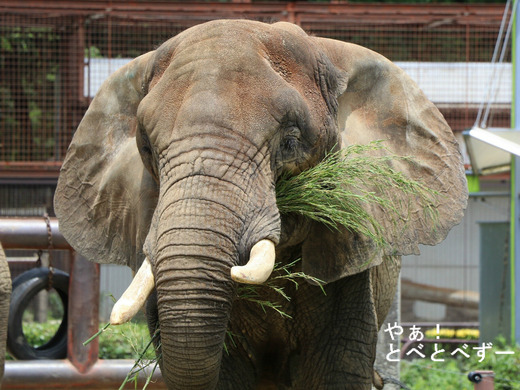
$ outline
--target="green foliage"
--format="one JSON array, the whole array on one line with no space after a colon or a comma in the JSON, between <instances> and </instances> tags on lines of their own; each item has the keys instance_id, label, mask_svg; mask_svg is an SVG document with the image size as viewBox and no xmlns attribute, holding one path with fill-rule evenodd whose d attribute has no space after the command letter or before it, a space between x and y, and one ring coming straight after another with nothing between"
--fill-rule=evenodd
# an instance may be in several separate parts
<instances>
[{"instance_id":1,"label":"green foliage","mask_svg":"<svg viewBox=\"0 0 520 390\"><path fill-rule=\"evenodd\" d=\"M386 247L387 243L381 225L368 211L372 206L382 209L388 220L397 224L403 213L409 213L407 199L418 198L427 217L436 223L436 215L433 205L438 194L416 181L409 179L392 167L392 162L403 161L413 164L413 159L406 157L401 157L394 155L383 147L381 140L367 145L353 145L328 155L317 165L294 176L285 175L277 182L276 189L278 208L282 214L296 213L324 224L335 230L341 225L352 232L361 234L371 239L380 247Z\"/></svg>"},{"instance_id":2,"label":"green foliage","mask_svg":"<svg viewBox=\"0 0 520 390\"><path fill-rule=\"evenodd\" d=\"M150 340L150 336L147 325L143 323L138 323L130 322L122 325L108 327L103 331L99 337L99 358L104 359L137 359L145 349ZM144 359L152 360L156 358L153 350L146 350Z\"/></svg>"},{"instance_id":3,"label":"green foliage","mask_svg":"<svg viewBox=\"0 0 520 390\"><path fill-rule=\"evenodd\" d=\"M59 124L57 104L60 100L59 95L60 60L56 57L49 54L59 46L62 42L61 36L51 27L22 27L0 26L0 72L9 76L0 80L0 123L0 144L9 145L9 148L0 149L0 161L36 161L56 159L56 138L55 129Z\"/></svg>"},{"instance_id":4,"label":"green foliage","mask_svg":"<svg viewBox=\"0 0 520 390\"><path fill-rule=\"evenodd\" d=\"M85 58L103 58L101 51L97 47L93 46L88 47L90 48L85 48L85 50L84 54Z\"/></svg>"},{"instance_id":5,"label":"green foliage","mask_svg":"<svg viewBox=\"0 0 520 390\"><path fill-rule=\"evenodd\" d=\"M477 370L494 371L495 390L507 390L520 389L520 346L508 346L503 338L499 338L494 343L492 348L487 350L485 357L482 361L475 350L468 350L470 357L466 358L461 355L454 357L446 356L444 362L435 362L430 360L428 356L423 359L401 362L401 381L407 385L411 390L435 389L472 390L475 386L466 378L469 372ZM497 351L513 351L513 355L504 355L496 354Z\"/></svg>"},{"instance_id":6,"label":"green foliage","mask_svg":"<svg viewBox=\"0 0 520 390\"><path fill-rule=\"evenodd\" d=\"M456 359L448 359L441 364L427 359L410 361L401 361L401 370L400 381L407 385L412 390L426 389L465 390L473 390L473 384L467 378L464 373L460 368Z\"/></svg>"},{"instance_id":7,"label":"green foliage","mask_svg":"<svg viewBox=\"0 0 520 390\"><path fill-rule=\"evenodd\" d=\"M128 382L129 383L134 382L134 386L137 390L137 383L140 374L143 370L147 378L142 390L145 390L151 382L153 375L159 364L160 357L151 352L155 351L154 344L159 337L160 332L157 328L155 332L136 358L134 365L124 380L119 389L122 390ZM147 372L145 370L151 366L151 370Z\"/></svg>"},{"instance_id":8,"label":"green foliage","mask_svg":"<svg viewBox=\"0 0 520 390\"><path fill-rule=\"evenodd\" d=\"M324 295L325 292L321 286L325 282L301 272L294 272L293 267L302 259L298 259L293 262L288 264L277 263L274 268L272 274L266 282L261 285L237 284L237 293L238 299L246 300L259 305L265 312L267 308L275 311L284 318L291 318L291 316L283 311L283 305L279 302L267 299L264 295L264 286L275 292L282 300L290 301L291 297L284 292L283 281L289 281L298 289L299 285L299 281L305 280L320 286Z\"/></svg>"},{"instance_id":9,"label":"green foliage","mask_svg":"<svg viewBox=\"0 0 520 390\"><path fill-rule=\"evenodd\" d=\"M33 322L29 322L23 321L23 331L27 341L29 345L31 345L34 347L39 347L47 343L54 336L58 329L61 323L61 319L51 319L44 323Z\"/></svg>"},{"instance_id":10,"label":"green foliage","mask_svg":"<svg viewBox=\"0 0 520 390\"><path fill-rule=\"evenodd\" d=\"M157 330L152 337L150 337L147 324L130 322L129 323L113 326L109 323L101 327L98 332L83 343L83 345L87 345L95 339L99 337L99 357L103 359L134 359L135 363L120 386L120 390L124 388L127 383L134 382L136 390L140 373L144 371L147 379L142 389L145 390L151 381L154 373L159 364L160 357L156 356L155 351L154 344L159 337L159 330ZM145 372L150 366L151 370Z\"/></svg>"},{"instance_id":11,"label":"green foliage","mask_svg":"<svg viewBox=\"0 0 520 390\"><path fill-rule=\"evenodd\" d=\"M489 370L494 371L495 377L495 390L505 390L520 389L520 345L511 346L507 345L506 341L503 337L499 337L495 341L492 349L492 353L486 352L486 358L481 362L479 362L480 358L475 354L471 355L470 359L466 361L462 361L468 371L475 370L475 366L480 370ZM498 355L493 352L497 351L512 351L515 353L511 355Z\"/></svg>"},{"instance_id":12,"label":"green foliage","mask_svg":"<svg viewBox=\"0 0 520 390\"><path fill-rule=\"evenodd\" d=\"M142 353L150 340L148 328L145 323L137 323L132 322L122 325L109 327L99 334L99 359L137 359ZM41 346L50 340L56 332L61 322L60 320L52 319L44 323L32 322L24 323L24 334L29 344L35 347ZM147 350L142 359L156 359L153 350ZM7 359L12 359L8 354Z\"/></svg>"}]
</instances>

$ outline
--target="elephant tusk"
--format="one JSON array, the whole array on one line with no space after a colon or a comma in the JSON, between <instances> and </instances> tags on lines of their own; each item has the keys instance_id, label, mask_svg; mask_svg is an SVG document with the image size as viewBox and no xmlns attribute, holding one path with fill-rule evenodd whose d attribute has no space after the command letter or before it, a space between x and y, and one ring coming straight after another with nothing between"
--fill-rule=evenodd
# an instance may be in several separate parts
<instances>
[{"instance_id":1,"label":"elephant tusk","mask_svg":"<svg viewBox=\"0 0 520 390\"><path fill-rule=\"evenodd\" d=\"M269 277L273 270L275 262L275 244L269 240L265 239L256 243L251 250L250 255L250 259L246 265L242 266L235 266L231 268L231 276L234 281L247 284L263 284Z\"/></svg>"},{"instance_id":2,"label":"elephant tusk","mask_svg":"<svg viewBox=\"0 0 520 390\"><path fill-rule=\"evenodd\" d=\"M135 315L143 306L154 287L154 279L150 262L146 257L140 268L134 277L130 285L126 290L121 297L115 304L112 310L110 318L110 324L115 325L119 325L127 322L132 319Z\"/></svg>"}]
</instances>

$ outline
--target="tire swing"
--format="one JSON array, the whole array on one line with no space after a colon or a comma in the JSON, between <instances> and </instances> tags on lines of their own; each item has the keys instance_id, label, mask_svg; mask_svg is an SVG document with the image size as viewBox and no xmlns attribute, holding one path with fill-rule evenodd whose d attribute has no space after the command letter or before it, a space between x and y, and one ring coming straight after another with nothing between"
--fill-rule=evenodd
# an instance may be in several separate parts
<instances>
[{"instance_id":1,"label":"tire swing","mask_svg":"<svg viewBox=\"0 0 520 390\"><path fill-rule=\"evenodd\" d=\"M42 359L64 359L67 355L67 324L69 275L62 271L53 268L39 267L25 272L14 279L12 284L13 288L11 298L8 324L7 347L10 354L17 359L21 360ZM23 330L23 315L27 307L33 298L41 291L51 288L55 289L60 297L63 307L64 315L61 323L55 335L46 343L38 347L33 347L28 343Z\"/></svg>"}]
</instances>

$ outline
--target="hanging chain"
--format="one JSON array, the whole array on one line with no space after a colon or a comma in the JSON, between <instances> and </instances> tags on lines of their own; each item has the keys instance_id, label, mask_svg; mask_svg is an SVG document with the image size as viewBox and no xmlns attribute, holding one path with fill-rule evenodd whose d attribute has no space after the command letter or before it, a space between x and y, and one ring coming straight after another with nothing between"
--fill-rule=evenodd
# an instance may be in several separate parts
<instances>
[{"instance_id":1,"label":"hanging chain","mask_svg":"<svg viewBox=\"0 0 520 390\"><path fill-rule=\"evenodd\" d=\"M42 266L42 259L41 259L43 252L40 248L37 253L37 257L38 257L36 261L36 267L39 268Z\"/></svg>"},{"instance_id":2,"label":"hanging chain","mask_svg":"<svg viewBox=\"0 0 520 390\"><path fill-rule=\"evenodd\" d=\"M49 216L46 212L43 216L44 219L47 227L48 249L49 274L48 281L48 285L47 289L49 290L53 287L53 283L54 269L52 263L52 256L51 252L54 247L53 244L52 230Z\"/></svg>"}]
</instances>

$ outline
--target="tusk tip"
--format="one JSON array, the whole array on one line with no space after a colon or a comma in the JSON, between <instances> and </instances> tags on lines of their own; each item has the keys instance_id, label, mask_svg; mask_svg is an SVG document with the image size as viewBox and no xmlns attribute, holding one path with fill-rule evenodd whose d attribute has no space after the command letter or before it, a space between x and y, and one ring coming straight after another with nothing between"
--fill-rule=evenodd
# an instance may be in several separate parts
<instances>
[{"instance_id":1,"label":"tusk tip","mask_svg":"<svg viewBox=\"0 0 520 390\"><path fill-rule=\"evenodd\" d=\"M110 318L110 325L119 325L130 321L141 308L143 306L154 287L154 278L149 260L146 257L140 268L134 277L130 285L113 307Z\"/></svg>"},{"instance_id":2,"label":"tusk tip","mask_svg":"<svg viewBox=\"0 0 520 390\"><path fill-rule=\"evenodd\" d=\"M121 324L126 323L119 317L112 317L111 315L110 320L110 325L123 325Z\"/></svg>"},{"instance_id":3,"label":"tusk tip","mask_svg":"<svg viewBox=\"0 0 520 390\"><path fill-rule=\"evenodd\" d=\"M252 275L251 272L248 272L247 268L243 266L235 266L231 268L231 276L232 280L240 283L249 284L261 284L265 282L268 278L270 274L265 277L258 277L258 275Z\"/></svg>"},{"instance_id":4,"label":"tusk tip","mask_svg":"<svg viewBox=\"0 0 520 390\"><path fill-rule=\"evenodd\" d=\"M114 315L112 312L112 314L109 321L111 325L120 325L126 322L120 315Z\"/></svg>"},{"instance_id":5,"label":"tusk tip","mask_svg":"<svg viewBox=\"0 0 520 390\"><path fill-rule=\"evenodd\" d=\"M111 313L109 321L111 325L120 325L125 323L129 321L133 316L132 314L128 314L132 311L128 309L128 305L124 305L121 301L118 301L114 306Z\"/></svg>"}]
</instances>

